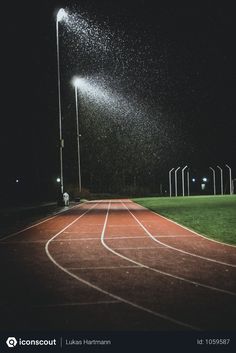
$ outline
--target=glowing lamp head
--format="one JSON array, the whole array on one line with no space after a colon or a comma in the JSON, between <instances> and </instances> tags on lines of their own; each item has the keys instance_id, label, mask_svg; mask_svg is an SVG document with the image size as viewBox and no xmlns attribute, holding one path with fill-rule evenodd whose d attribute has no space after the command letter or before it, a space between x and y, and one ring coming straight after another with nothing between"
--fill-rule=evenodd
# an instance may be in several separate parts
<instances>
[{"instance_id":1,"label":"glowing lamp head","mask_svg":"<svg viewBox=\"0 0 236 353\"><path fill-rule=\"evenodd\" d=\"M57 21L60 22L68 17L67 13L66 12L62 7L58 12L57 15Z\"/></svg>"},{"instance_id":2,"label":"glowing lamp head","mask_svg":"<svg viewBox=\"0 0 236 353\"><path fill-rule=\"evenodd\" d=\"M61 179L59 178L56 179L57 183L60 183Z\"/></svg>"},{"instance_id":3,"label":"glowing lamp head","mask_svg":"<svg viewBox=\"0 0 236 353\"><path fill-rule=\"evenodd\" d=\"M202 180L203 182L207 182L207 178L205 176Z\"/></svg>"},{"instance_id":4,"label":"glowing lamp head","mask_svg":"<svg viewBox=\"0 0 236 353\"><path fill-rule=\"evenodd\" d=\"M72 81L73 86L76 88L78 88L82 85L83 79L78 77L74 77Z\"/></svg>"}]
</instances>

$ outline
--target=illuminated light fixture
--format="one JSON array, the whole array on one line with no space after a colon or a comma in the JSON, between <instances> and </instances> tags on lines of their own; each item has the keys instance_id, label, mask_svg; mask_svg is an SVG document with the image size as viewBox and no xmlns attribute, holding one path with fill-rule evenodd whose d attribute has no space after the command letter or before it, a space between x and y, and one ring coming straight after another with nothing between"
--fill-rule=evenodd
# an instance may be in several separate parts
<instances>
[{"instance_id":1,"label":"illuminated light fixture","mask_svg":"<svg viewBox=\"0 0 236 353\"><path fill-rule=\"evenodd\" d=\"M207 178L205 177L203 177L202 180L203 182L207 182Z\"/></svg>"},{"instance_id":2,"label":"illuminated light fixture","mask_svg":"<svg viewBox=\"0 0 236 353\"><path fill-rule=\"evenodd\" d=\"M62 8L58 11L57 16L57 21L60 22L68 17L68 15L64 9Z\"/></svg>"},{"instance_id":3,"label":"illuminated light fixture","mask_svg":"<svg viewBox=\"0 0 236 353\"><path fill-rule=\"evenodd\" d=\"M57 183L60 183L61 179L59 178L56 179Z\"/></svg>"},{"instance_id":4,"label":"illuminated light fixture","mask_svg":"<svg viewBox=\"0 0 236 353\"><path fill-rule=\"evenodd\" d=\"M195 182L197 180L194 178L192 178L192 182Z\"/></svg>"},{"instance_id":5,"label":"illuminated light fixture","mask_svg":"<svg viewBox=\"0 0 236 353\"><path fill-rule=\"evenodd\" d=\"M75 76L72 80L72 82L73 86L77 88L81 86L83 84L84 80L82 78L78 77Z\"/></svg>"}]
</instances>

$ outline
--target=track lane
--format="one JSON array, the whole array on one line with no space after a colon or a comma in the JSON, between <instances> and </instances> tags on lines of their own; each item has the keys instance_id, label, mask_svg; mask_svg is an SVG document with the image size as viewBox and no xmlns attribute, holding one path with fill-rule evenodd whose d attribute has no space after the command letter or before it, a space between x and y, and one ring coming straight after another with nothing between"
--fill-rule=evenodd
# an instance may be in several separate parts
<instances>
[{"instance_id":1,"label":"track lane","mask_svg":"<svg viewBox=\"0 0 236 353\"><path fill-rule=\"evenodd\" d=\"M152 310L147 307L142 306L138 304L133 301L128 300L125 298L115 294L112 292L104 289L100 286L94 284L90 281L86 280L80 276L76 275L73 271L84 270L84 268L77 267L70 270L59 263L52 254L49 250L49 245L59 236L63 233L65 229L64 229L51 238L47 243L45 247L45 251L50 259L58 268L66 273L78 281L96 290L101 293L106 295L118 301L134 308L142 311L148 314L151 314L159 319L167 321L173 324L178 326L197 330L198 328L196 327L176 319L170 317ZM101 234L101 237L103 237L105 232L109 213L110 205L110 201L105 214L105 218ZM80 217L66 228L67 229L80 219ZM102 267L92 267L90 269L96 270ZM104 267L102 268L106 270L111 268ZM119 270L123 266L118 266ZM166 326L163 324L162 322L162 326ZM85 268L87 270L90 268ZM124 267L127 268L127 266Z\"/></svg>"},{"instance_id":2,"label":"track lane","mask_svg":"<svg viewBox=\"0 0 236 353\"><path fill-rule=\"evenodd\" d=\"M185 283L173 278L171 279L165 275L156 273L151 273L149 269L142 266L125 269L127 265L127 259L122 258L115 253L109 255L100 248L96 234L91 242L91 235L88 233L89 244L84 241L79 242L80 250L78 258L78 247L76 250L73 240L71 246L65 249L65 253L70 253L70 258L63 259L63 267L70 268L75 275L109 292L127 300L134 302L152 311L156 311L166 316L172 317L183 322L187 322L194 327L201 325L200 327L221 327L223 322L225 326L228 318L229 326L232 325L232 314L229 304L235 303L234 297L232 300L221 293L212 295L206 292L206 288L200 288L196 285ZM109 230L119 231L119 223L124 230L124 224L128 225L127 230L128 234L132 228L132 234L136 234L136 238L143 237L142 229L138 226L139 231L137 231L137 224L134 231L132 224L133 220L126 210L121 211L120 204L113 201L111 212L110 211L106 232L107 237L112 239L114 234L110 234ZM206 318L200 316L199 312L204 312L211 316L211 320L206 324ZM192 303L188 303L189 296L198 303L199 307L192 308ZM219 306L227 308L221 315L220 320L217 313ZM84 266L89 259L90 264L95 265L88 267ZM177 305L173 308L173 297ZM79 229L76 238L79 239ZM61 261L59 253L57 258ZM101 263L105 265L101 269ZM60 238L64 239L63 233ZM53 253L57 250L54 247ZM87 218L83 218L84 223ZM118 238L116 235L113 240Z\"/></svg>"},{"instance_id":3,"label":"track lane","mask_svg":"<svg viewBox=\"0 0 236 353\"><path fill-rule=\"evenodd\" d=\"M181 252L191 256L198 257L210 261L223 264L227 266L236 267L236 246L222 243L218 241L208 238L181 225L176 222L154 212L149 210L141 205L135 204L129 200L127 204L130 204L130 211L139 211L143 210L140 215L136 214L137 221L141 223L149 232L149 236L153 238L154 241L164 244L173 250ZM178 238L181 237L181 244L182 248L173 246L178 244ZM224 261L225 259L229 262Z\"/></svg>"},{"instance_id":4,"label":"track lane","mask_svg":"<svg viewBox=\"0 0 236 353\"><path fill-rule=\"evenodd\" d=\"M64 275L56 269L53 268L50 260L45 255L44 244L62 225L68 225L68 219L73 220L79 215L91 207L94 203L88 203L80 206L72 212L68 210L69 214L63 216L59 215L45 224L40 223L38 232L32 229L24 230L20 236L13 237L7 241L0 243L0 261L1 267L0 276L0 280L2 284L0 295L1 300L0 305L1 314L0 321L0 328L5 329L70 329L78 327L86 329L93 327L98 328L96 320L90 325L87 321L79 322L72 312L68 313L71 303L86 302L93 304L97 302L99 303L97 311L101 310L100 307L107 307L114 304L108 304L104 296L82 285L78 286L70 277ZM51 310L51 316L46 308L51 304L61 309ZM77 304L78 309L74 310L79 314L80 312L85 314L86 309ZM64 308L60 307L61 303L65 304ZM38 241L36 238L44 238ZM43 229L43 237L41 233Z\"/></svg>"},{"instance_id":5,"label":"track lane","mask_svg":"<svg viewBox=\"0 0 236 353\"><path fill-rule=\"evenodd\" d=\"M117 250L119 252L119 256L125 258L130 261L141 266L147 266L150 270L164 274L177 279L213 290L234 296L236 295L236 288L235 281L231 280L236 277L236 272L234 268L229 268L217 263L216 264L207 262L202 259L197 259L189 257L184 257L180 254L170 249L163 244L155 244L155 242L152 250L152 238L149 237L149 233L131 213L123 203L123 207L130 215L130 217L126 217L126 222L129 222L130 228L133 223L133 231L140 235L132 239L128 236L129 232L127 230L127 239L124 235L121 238L117 236L117 231L119 234L119 228L112 228L112 234L116 236L108 240L108 244L113 250ZM149 256L144 256L147 254L142 251L141 244L146 246L146 248L150 247ZM118 241L119 247L114 247ZM131 244L134 251L128 251L132 249ZM145 234L146 238L142 235Z\"/></svg>"},{"instance_id":6,"label":"track lane","mask_svg":"<svg viewBox=\"0 0 236 353\"><path fill-rule=\"evenodd\" d=\"M172 289L176 287L177 298L176 296L175 299L177 304L180 299L180 306L182 305L182 310L189 310L191 318L196 318L195 325L197 320L205 327L206 329L206 320L202 322L201 319L201 313L205 313L213 318L214 316L214 321L211 322L212 327L217 327L217 325L221 326L222 322L231 321L231 326L235 319L235 311L230 309L235 306L235 296L229 297L227 291L222 291L219 289L218 293L208 289L212 288L202 288L196 283L184 283L182 279L174 278L173 275L172 281L168 280L171 285ZM137 248L137 252L130 250L131 239L130 240L127 251L123 250L117 251L106 244L107 249L116 255L123 259L125 259L134 264L139 264L141 268L146 268L145 261L141 262L136 262L137 255L140 251L140 248ZM160 280L166 284L162 283L162 289L169 284L165 281L166 273L164 277L158 275L158 271L156 271L156 281ZM123 210L120 210L120 216L122 213L122 218L124 223L126 222L130 224L132 216L126 217ZM197 302L199 306L192 311L191 304L188 307L188 301L189 295L196 305ZM113 212L113 225L119 223L119 212ZM120 230L116 229L112 234L108 234L109 240L113 236L114 244L119 237L116 237L116 232ZM150 257L150 250L141 250L143 254L142 259ZM171 306L171 300L169 300L169 304L166 308L166 313L169 313ZM142 239L142 230L140 226L140 237ZM167 291L164 295L168 296L170 293ZM158 259L158 253L155 251L156 258ZM117 211L121 207L117 204ZM177 317L181 317L181 313L179 312ZM171 272L167 275L171 277ZM136 234L139 234L136 228ZM110 227L110 229L114 229L114 227ZM171 262L171 258L169 255L169 259ZM162 307L165 307L164 302ZM152 272L154 270L149 268ZM155 280L153 277L153 284ZM178 285L175 284L179 281ZM218 314L215 316L216 311ZM148 276L147 272L145 276Z\"/></svg>"},{"instance_id":7,"label":"track lane","mask_svg":"<svg viewBox=\"0 0 236 353\"><path fill-rule=\"evenodd\" d=\"M16 304L21 307L22 313L28 310L26 326L31 319L32 327L40 327L78 328L89 329L93 328L104 329L181 329L180 322L188 325L184 328L232 328L234 311L230 311L233 300L222 300L222 294L206 296L207 289L185 284L157 273L153 273L149 269L132 264L112 253L103 246L100 238L109 202L102 202L95 208L80 218L81 212L76 210L70 220L74 224L69 225L69 218L65 218L63 223L59 217L60 233L55 239L56 221L48 222L47 229L42 224L39 228L41 232L29 230L25 233L2 244L2 247L10 247L17 251L11 252L14 259L13 264L21 263L23 253L25 271L18 276L34 275L38 283L34 283L35 288L27 287L25 291L26 299L21 295ZM134 220L125 209L121 210L120 202L113 202L108 215L106 227L103 234L106 242L117 252L127 252L126 256L137 260L138 252L151 260L158 260L156 251L165 249L152 241L138 224L134 225ZM54 239L50 243L50 249L58 262L75 276L89 282L90 286L77 280L63 271L58 271L58 267L53 268L51 260L43 254L44 246L53 235ZM92 287L91 284L113 294L117 298L112 298ZM45 293L39 298L36 292L43 285ZM176 323L164 320L168 317L173 318ZM199 317L199 311L204 312L203 318ZM219 313L214 313L215 308L220 308ZM35 293L27 293L27 289L35 291ZM219 319L224 304L225 310ZM127 302L131 302L139 307L132 306ZM209 322L205 324L205 320L210 316ZM156 312L159 316L155 316L150 312ZM150 243L154 246L148 246L146 242ZM138 307L146 308L146 312ZM126 300L122 302L117 297ZM77 221L73 222L76 218L80 217ZM51 284L47 277L51 278ZM18 318L21 323L23 319Z\"/></svg>"}]
</instances>

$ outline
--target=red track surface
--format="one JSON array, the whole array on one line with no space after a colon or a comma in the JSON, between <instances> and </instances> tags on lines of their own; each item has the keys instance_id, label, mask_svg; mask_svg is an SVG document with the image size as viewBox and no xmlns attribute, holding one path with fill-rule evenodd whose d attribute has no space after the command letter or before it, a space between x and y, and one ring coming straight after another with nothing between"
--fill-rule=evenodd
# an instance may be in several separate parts
<instances>
[{"instance_id":1,"label":"red track surface","mask_svg":"<svg viewBox=\"0 0 236 353\"><path fill-rule=\"evenodd\" d=\"M0 243L1 281L1 314L0 329L32 329L137 330L236 329L236 248L208 240L187 229L151 212L128 200L111 201L91 202L75 207L46 221L4 239Z\"/></svg>"}]
</instances>

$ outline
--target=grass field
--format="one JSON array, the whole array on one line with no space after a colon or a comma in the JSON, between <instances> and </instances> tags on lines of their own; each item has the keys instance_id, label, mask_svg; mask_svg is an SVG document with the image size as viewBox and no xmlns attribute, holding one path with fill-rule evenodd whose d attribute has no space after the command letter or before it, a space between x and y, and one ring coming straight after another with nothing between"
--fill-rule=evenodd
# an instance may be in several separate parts
<instances>
[{"instance_id":1,"label":"grass field","mask_svg":"<svg viewBox=\"0 0 236 353\"><path fill-rule=\"evenodd\" d=\"M230 196L204 196L182 197L177 197L167 198L163 197L141 198L132 199L137 203L173 220L210 238L223 242L236 245L236 195L232 195Z\"/></svg>"}]
</instances>

